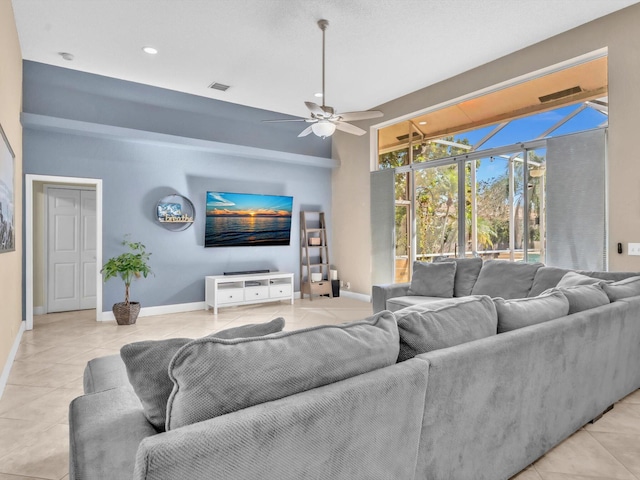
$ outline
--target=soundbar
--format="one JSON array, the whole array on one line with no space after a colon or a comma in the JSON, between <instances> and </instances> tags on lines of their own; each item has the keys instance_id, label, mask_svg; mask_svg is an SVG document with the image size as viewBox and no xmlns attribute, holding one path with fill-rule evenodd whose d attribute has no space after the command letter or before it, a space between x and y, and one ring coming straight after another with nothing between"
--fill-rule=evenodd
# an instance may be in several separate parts
<instances>
[{"instance_id":1,"label":"soundbar","mask_svg":"<svg viewBox=\"0 0 640 480\"><path fill-rule=\"evenodd\" d=\"M228 272L224 272L223 275L236 275L253 274L270 273L270 270L266 269L261 269L263 270L256 270L240 271Z\"/></svg>"}]
</instances>

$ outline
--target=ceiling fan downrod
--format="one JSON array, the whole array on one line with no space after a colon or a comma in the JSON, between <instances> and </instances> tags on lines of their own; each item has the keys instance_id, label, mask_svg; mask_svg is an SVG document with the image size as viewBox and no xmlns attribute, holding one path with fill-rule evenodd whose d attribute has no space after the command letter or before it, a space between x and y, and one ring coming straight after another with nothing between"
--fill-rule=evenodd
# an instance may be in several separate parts
<instances>
[{"instance_id":1,"label":"ceiling fan downrod","mask_svg":"<svg viewBox=\"0 0 640 480\"><path fill-rule=\"evenodd\" d=\"M328 20L324 19L320 19L317 23L319 27L322 31L322 107L325 107L325 32L329 24Z\"/></svg>"}]
</instances>

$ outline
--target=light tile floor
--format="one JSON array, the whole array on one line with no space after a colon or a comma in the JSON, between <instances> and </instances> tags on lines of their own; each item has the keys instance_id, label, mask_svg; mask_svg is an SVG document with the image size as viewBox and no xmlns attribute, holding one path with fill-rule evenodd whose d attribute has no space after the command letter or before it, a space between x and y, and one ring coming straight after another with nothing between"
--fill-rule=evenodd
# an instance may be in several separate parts
<instances>
[{"instance_id":1,"label":"light tile floor","mask_svg":"<svg viewBox=\"0 0 640 480\"><path fill-rule=\"evenodd\" d=\"M222 309L218 315L202 311L139 318L133 326L118 326L113 322L95 322L95 311L87 311L50 314L34 318L35 330L25 332L4 393L0 401L0 480L68 479L68 405L71 400L82 393L82 374L87 361L98 356L117 353L122 345L138 340L177 337L199 337L222 329L249 323L265 322L282 315L286 321L286 331L322 324L336 324L360 319L370 315L371 305L345 297L332 299L296 300L295 305L280 303ZM582 429L517 476L512 480L602 480L619 479L640 480L640 390L620 402L599 421Z\"/></svg>"}]
</instances>

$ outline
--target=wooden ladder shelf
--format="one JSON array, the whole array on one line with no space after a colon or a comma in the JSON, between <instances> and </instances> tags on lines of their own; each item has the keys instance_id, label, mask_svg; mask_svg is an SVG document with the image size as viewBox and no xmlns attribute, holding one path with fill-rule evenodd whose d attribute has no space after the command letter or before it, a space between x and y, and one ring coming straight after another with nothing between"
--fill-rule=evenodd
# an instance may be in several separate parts
<instances>
[{"instance_id":1,"label":"wooden ladder shelf","mask_svg":"<svg viewBox=\"0 0 640 480\"><path fill-rule=\"evenodd\" d=\"M329 249L327 239L327 230L324 212L310 212L300 211L300 270L301 298L304 299L304 295L308 294L311 301L313 295L327 295L333 298L330 273Z\"/></svg>"}]
</instances>

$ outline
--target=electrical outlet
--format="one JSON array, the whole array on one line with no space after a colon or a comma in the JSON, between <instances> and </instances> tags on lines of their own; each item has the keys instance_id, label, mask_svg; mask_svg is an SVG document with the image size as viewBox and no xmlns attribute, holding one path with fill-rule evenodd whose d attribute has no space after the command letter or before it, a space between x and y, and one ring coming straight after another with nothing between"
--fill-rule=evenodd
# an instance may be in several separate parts
<instances>
[{"instance_id":1,"label":"electrical outlet","mask_svg":"<svg viewBox=\"0 0 640 480\"><path fill-rule=\"evenodd\" d=\"M351 282L346 282L346 288L349 289L351 288L350 283ZM640 253L639 254L640 256Z\"/></svg>"},{"instance_id":2,"label":"electrical outlet","mask_svg":"<svg viewBox=\"0 0 640 480\"><path fill-rule=\"evenodd\" d=\"M628 255L633 256L640 256L640 243L628 243Z\"/></svg>"}]
</instances>

